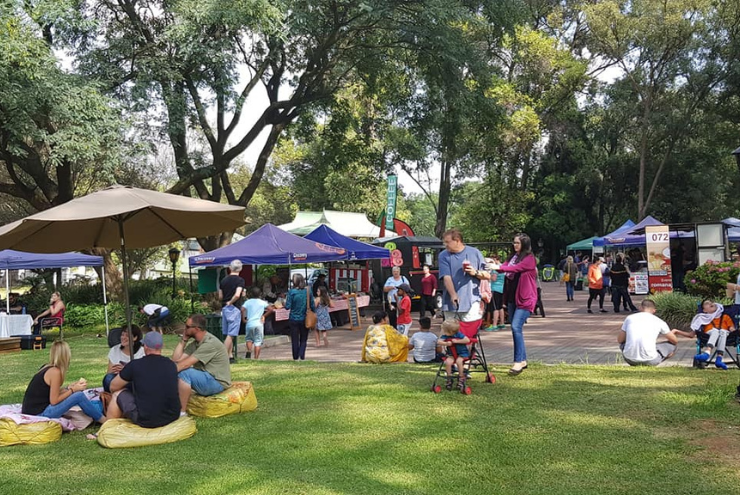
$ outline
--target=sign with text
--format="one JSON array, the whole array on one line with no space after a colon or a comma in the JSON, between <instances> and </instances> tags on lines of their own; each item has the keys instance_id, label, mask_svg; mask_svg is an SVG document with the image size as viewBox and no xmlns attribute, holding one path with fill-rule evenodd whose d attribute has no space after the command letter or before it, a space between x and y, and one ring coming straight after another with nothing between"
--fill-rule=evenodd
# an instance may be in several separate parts
<instances>
[{"instance_id":1,"label":"sign with text","mask_svg":"<svg viewBox=\"0 0 740 495\"><path fill-rule=\"evenodd\" d=\"M356 292L348 295L347 299L348 303L348 307L349 319L351 330L356 330L361 328L361 319Z\"/></svg>"},{"instance_id":2,"label":"sign with text","mask_svg":"<svg viewBox=\"0 0 740 495\"><path fill-rule=\"evenodd\" d=\"M394 223L397 195L397 175L389 175L387 179L387 200L386 213L385 226L387 230L394 230Z\"/></svg>"},{"instance_id":3,"label":"sign with text","mask_svg":"<svg viewBox=\"0 0 740 495\"><path fill-rule=\"evenodd\" d=\"M672 292L671 258L669 230L668 226L649 226L645 228L649 282L650 289L654 292Z\"/></svg>"}]
</instances>

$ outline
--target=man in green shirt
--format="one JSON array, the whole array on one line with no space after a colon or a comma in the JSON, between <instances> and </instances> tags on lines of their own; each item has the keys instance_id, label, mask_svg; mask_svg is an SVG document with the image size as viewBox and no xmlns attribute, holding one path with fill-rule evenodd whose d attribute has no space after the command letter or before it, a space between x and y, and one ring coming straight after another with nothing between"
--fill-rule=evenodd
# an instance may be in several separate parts
<instances>
[{"instance_id":1,"label":"man in green shirt","mask_svg":"<svg viewBox=\"0 0 740 495\"><path fill-rule=\"evenodd\" d=\"M187 320L185 330L173 353L172 360L176 363L179 381L179 394L181 405L181 411L185 413L191 393L195 391L198 395L209 396L219 393L231 385L229 358L224 345L218 338L206 331L206 320L204 316L199 314L193 314Z\"/></svg>"}]
</instances>

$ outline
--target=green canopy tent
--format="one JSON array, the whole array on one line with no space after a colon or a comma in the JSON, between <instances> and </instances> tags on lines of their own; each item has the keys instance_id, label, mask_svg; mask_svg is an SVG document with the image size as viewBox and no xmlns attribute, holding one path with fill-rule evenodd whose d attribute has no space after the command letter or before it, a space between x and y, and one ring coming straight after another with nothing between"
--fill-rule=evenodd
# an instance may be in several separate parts
<instances>
[{"instance_id":1,"label":"green canopy tent","mask_svg":"<svg viewBox=\"0 0 740 495\"><path fill-rule=\"evenodd\" d=\"M567 246L567 252L574 251L593 251L593 241L600 237L594 236L589 238L581 240Z\"/></svg>"}]
</instances>

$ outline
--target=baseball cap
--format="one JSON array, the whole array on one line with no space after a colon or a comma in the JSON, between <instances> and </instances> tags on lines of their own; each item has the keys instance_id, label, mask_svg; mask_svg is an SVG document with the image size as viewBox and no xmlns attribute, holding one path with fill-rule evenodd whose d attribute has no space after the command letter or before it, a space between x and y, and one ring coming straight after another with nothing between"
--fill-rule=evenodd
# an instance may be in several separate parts
<instances>
[{"instance_id":1,"label":"baseball cap","mask_svg":"<svg viewBox=\"0 0 740 495\"><path fill-rule=\"evenodd\" d=\"M399 285L398 288L403 290L406 293L410 293L411 291L411 289L409 285L404 283Z\"/></svg>"},{"instance_id":2,"label":"baseball cap","mask_svg":"<svg viewBox=\"0 0 740 495\"><path fill-rule=\"evenodd\" d=\"M163 346L163 340L162 335L155 331L149 331L144 337L142 341L143 345L151 349L161 349Z\"/></svg>"}]
</instances>

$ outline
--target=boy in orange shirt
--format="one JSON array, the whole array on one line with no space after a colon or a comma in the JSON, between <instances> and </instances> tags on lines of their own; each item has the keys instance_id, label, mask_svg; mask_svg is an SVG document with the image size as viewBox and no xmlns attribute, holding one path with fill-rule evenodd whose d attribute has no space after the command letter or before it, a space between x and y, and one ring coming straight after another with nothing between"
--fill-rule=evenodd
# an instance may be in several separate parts
<instances>
[{"instance_id":1,"label":"boy in orange shirt","mask_svg":"<svg viewBox=\"0 0 740 495\"><path fill-rule=\"evenodd\" d=\"M727 370L727 366L723 361L724 350L729 333L735 330L734 323L729 315L723 313L723 307L713 302L712 300L707 299L702 302L702 309L703 313L696 316L692 321L691 328L697 331L701 330L708 335L708 340L701 353L694 356L697 361L705 362L709 360L714 348L716 351L716 355L715 366L720 369Z\"/></svg>"}]
</instances>

